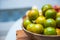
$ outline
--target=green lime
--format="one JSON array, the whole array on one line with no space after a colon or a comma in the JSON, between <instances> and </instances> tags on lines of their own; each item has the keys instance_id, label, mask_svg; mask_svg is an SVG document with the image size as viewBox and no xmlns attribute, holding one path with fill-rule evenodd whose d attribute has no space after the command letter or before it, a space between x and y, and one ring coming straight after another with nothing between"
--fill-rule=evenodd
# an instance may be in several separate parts
<instances>
[{"instance_id":1,"label":"green lime","mask_svg":"<svg viewBox=\"0 0 60 40\"><path fill-rule=\"evenodd\" d=\"M44 34L47 35L56 35L57 33L56 34L56 29L52 27L48 27L44 29Z\"/></svg>"},{"instance_id":2,"label":"green lime","mask_svg":"<svg viewBox=\"0 0 60 40\"><path fill-rule=\"evenodd\" d=\"M45 11L49 9L52 9L52 6L49 4L45 4L44 6L43 4L42 11L43 11L43 15L45 15Z\"/></svg>"},{"instance_id":3,"label":"green lime","mask_svg":"<svg viewBox=\"0 0 60 40\"><path fill-rule=\"evenodd\" d=\"M50 9L46 11L45 14L46 19L47 18L51 18L55 19L56 17L56 11L54 9Z\"/></svg>"},{"instance_id":4,"label":"green lime","mask_svg":"<svg viewBox=\"0 0 60 40\"><path fill-rule=\"evenodd\" d=\"M51 19L47 19L44 24L45 26L46 27L50 27L48 26L55 27L56 27L56 21L55 20L50 18Z\"/></svg>"},{"instance_id":5,"label":"green lime","mask_svg":"<svg viewBox=\"0 0 60 40\"><path fill-rule=\"evenodd\" d=\"M24 19L23 24L24 27L26 28L28 24L30 24L31 23L29 19L27 18L28 19Z\"/></svg>"}]
</instances>

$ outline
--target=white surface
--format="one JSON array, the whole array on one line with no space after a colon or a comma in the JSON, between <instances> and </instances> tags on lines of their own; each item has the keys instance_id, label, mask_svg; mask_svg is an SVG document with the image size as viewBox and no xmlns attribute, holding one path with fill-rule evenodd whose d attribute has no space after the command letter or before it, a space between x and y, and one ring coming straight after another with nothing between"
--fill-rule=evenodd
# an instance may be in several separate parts
<instances>
[{"instance_id":1,"label":"white surface","mask_svg":"<svg viewBox=\"0 0 60 40\"><path fill-rule=\"evenodd\" d=\"M13 22L0 22L0 31L6 31L10 29L11 27L15 22L11 21ZM5 28L4 29L4 27L5 27Z\"/></svg>"},{"instance_id":2,"label":"white surface","mask_svg":"<svg viewBox=\"0 0 60 40\"><path fill-rule=\"evenodd\" d=\"M22 30L21 26L22 22L22 18L20 18L12 27L8 33L6 39L4 40L16 40L16 30Z\"/></svg>"},{"instance_id":3,"label":"white surface","mask_svg":"<svg viewBox=\"0 0 60 40\"><path fill-rule=\"evenodd\" d=\"M15 22L0 22L0 39L2 35L3 36L6 36L8 31L9 31L11 27Z\"/></svg>"}]
</instances>

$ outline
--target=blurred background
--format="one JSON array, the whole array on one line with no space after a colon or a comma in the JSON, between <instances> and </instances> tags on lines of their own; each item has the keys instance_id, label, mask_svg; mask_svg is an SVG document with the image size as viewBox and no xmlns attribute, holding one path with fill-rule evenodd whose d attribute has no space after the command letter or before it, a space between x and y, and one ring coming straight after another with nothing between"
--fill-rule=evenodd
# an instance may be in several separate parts
<instances>
[{"instance_id":1,"label":"blurred background","mask_svg":"<svg viewBox=\"0 0 60 40\"><path fill-rule=\"evenodd\" d=\"M45 4L58 5L60 5L60 0L0 0L0 40L5 40L5 38L8 32L14 23L19 19L24 16L27 10L31 9L32 6L37 6L39 10L40 8L41 10L41 7Z\"/></svg>"}]
</instances>

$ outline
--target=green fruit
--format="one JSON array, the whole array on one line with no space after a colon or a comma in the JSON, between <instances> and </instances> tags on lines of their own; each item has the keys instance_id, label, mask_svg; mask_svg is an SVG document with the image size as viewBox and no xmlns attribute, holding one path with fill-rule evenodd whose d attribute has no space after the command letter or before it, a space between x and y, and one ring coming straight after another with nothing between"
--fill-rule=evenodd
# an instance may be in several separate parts
<instances>
[{"instance_id":1,"label":"green fruit","mask_svg":"<svg viewBox=\"0 0 60 40\"><path fill-rule=\"evenodd\" d=\"M56 16L56 17L60 17L60 12L58 12Z\"/></svg>"},{"instance_id":2,"label":"green fruit","mask_svg":"<svg viewBox=\"0 0 60 40\"><path fill-rule=\"evenodd\" d=\"M29 19L24 19L23 24L23 25L26 29L27 25L31 23Z\"/></svg>"},{"instance_id":3,"label":"green fruit","mask_svg":"<svg viewBox=\"0 0 60 40\"><path fill-rule=\"evenodd\" d=\"M29 19L31 20L35 20L39 15L39 11L37 10L30 10L28 14Z\"/></svg>"},{"instance_id":4,"label":"green fruit","mask_svg":"<svg viewBox=\"0 0 60 40\"><path fill-rule=\"evenodd\" d=\"M42 25L40 24L35 24L34 28L33 26L32 29L33 34L34 33L38 33L38 34L43 32L43 28L44 29Z\"/></svg>"},{"instance_id":5,"label":"green fruit","mask_svg":"<svg viewBox=\"0 0 60 40\"><path fill-rule=\"evenodd\" d=\"M38 24L40 24L44 25L45 19L45 17L43 16L39 16L36 20L37 25Z\"/></svg>"},{"instance_id":6,"label":"green fruit","mask_svg":"<svg viewBox=\"0 0 60 40\"><path fill-rule=\"evenodd\" d=\"M57 27L60 27L60 17L57 17L56 20Z\"/></svg>"},{"instance_id":7,"label":"green fruit","mask_svg":"<svg viewBox=\"0 0 60 40\"><path fill-rule=\"evenodd\" d=\"M45 26L46 27L50 27L48 26L55 27L56 27L56 21L55 20L50 18L51 19L47 19L44 24Z\"/></svg>"},{"instance_id":8,"label":"green fruit","mask_svg":"<svg viewBox=\"0 0 60 40\"><path fill-rule=\"evenodd\" d=\"M26 29L31 32L32 32L32 27L34 27L36 25L32 23L30 24L28 24Z\"/></svg>"},{"instance_id":9,"label":"green fruit","mask_svg":"<svg viewBox=\"0 0 60 40\"><path fill-rule=\"evenodd\" d=\"M56 29L52 27L48 27L44 29L44 34L47 35L56 35L57 33L56 34Z\"/></svg>"},{"instance_id":10,"label":"green fruit","mask_svg":"<svg viewBox=\"0 0 60 40\"><path fill-rule=\"evenodd\" d=\"M46 19L47 18L51 18L55 19L56 17L56 11L54 9L50 9L46 11L45 14Z\"/></svg>"},{"instance_id":11,"label":"green fruit","mask_svg":"<svg viewBox=\"0 0 60 40\"><path fill-rule=\"evenodd\" d=\"M50 4L46 4L42 7L43 15L45 15L45 11L49 9L52 9L52 6Z\"/></svg>"}]
</instances>

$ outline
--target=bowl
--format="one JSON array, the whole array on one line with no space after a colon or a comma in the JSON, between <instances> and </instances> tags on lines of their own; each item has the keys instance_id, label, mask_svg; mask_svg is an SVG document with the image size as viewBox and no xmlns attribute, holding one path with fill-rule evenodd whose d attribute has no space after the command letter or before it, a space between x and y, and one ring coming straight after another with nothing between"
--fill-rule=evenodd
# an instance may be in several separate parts
<instances>
[{"instance_id":1,"label":"bowl","mask_svg":"<svg viewBox=\"0 0 60 40\"><path fill-rule=\"evenodd\" d=\"M24 28L24 27L22 23L22 28L23 30L28 36L31 40L60 40L60 35L46 35L33 33L29 31ZM24 21L24 18L27 16L24 16L23 19Z\"/></svg>"}]
</instances>

